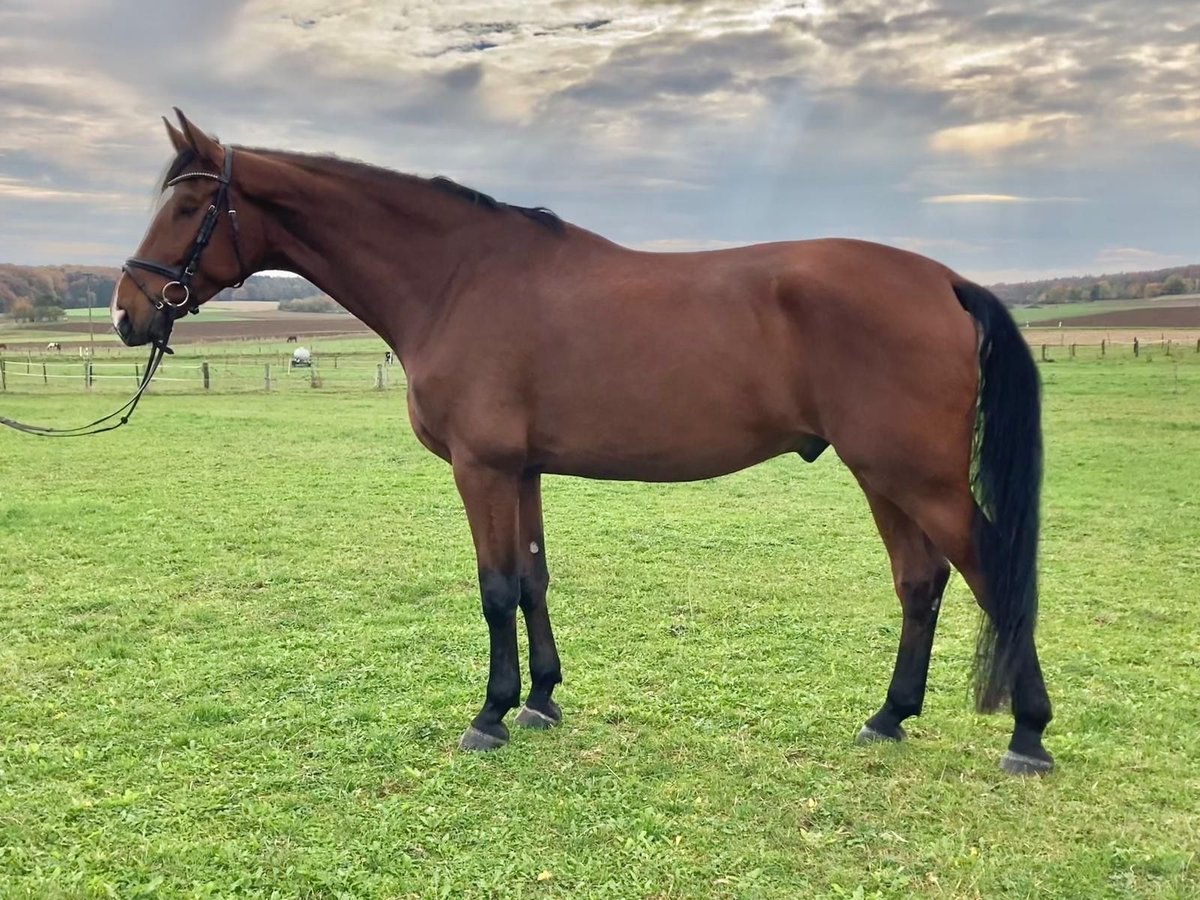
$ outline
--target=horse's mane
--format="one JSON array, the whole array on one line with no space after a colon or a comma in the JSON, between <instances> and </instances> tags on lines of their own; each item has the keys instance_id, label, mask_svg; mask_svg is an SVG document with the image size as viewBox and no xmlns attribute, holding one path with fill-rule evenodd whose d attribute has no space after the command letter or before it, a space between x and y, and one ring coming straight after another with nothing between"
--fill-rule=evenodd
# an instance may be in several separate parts
<instances>
[{"instance_id":1,"label":"horse's mane","mask_svg":"<svg viewBox=\"0 0 1200 900\"><path fill-rule=\"evenodd\" d=\"M426 178L399 172L381 166L328 154L309 154L291 151L265 150L261 148L244 148L283 157L308 169L324 171L334 166L344 166L380 180L408 179L425 184L486 210L495 211L512 210L556 233L564 231L564 223L558 215L546 207L526 207L498 201L490 195L461 184L445 176ZM165 189L168 182L179 175L196 160L196 151L186 147L170 161L157 183L159 192Z\"/></svg>"}]
</instances>

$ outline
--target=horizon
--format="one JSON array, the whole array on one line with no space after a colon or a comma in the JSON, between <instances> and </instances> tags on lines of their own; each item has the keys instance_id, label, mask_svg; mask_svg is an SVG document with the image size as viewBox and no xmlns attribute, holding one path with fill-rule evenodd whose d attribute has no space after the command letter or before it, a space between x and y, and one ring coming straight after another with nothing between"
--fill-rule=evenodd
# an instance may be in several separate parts
<instances>
[{"instance_id":1,"label":"horizon","mask_svg":"<svg viewBox=\"0 0 1200 900\"><path fill-rule=\"evenodd\" d=\"M154 177L170 153L159 117L174 105L231 143L336 153L423 175L445 174L511 203L550 206L565 219L639 250L696 250L767 241L834 236L866 238L924 253L987 284L1117 274L1195 264L1200 188L1192 174L1200 140L1200 85L1186 73L1200 46L1200 10L1181 0L1127 7L1102 0L1021 3L980 16L971 0L824 3L627 0L601 7L585 2L411 3L401 13L361 0L219 0L201 10L166 3L149 11L130 0L16 0L0 13L0 255L19 265L117 265L135 249L149 217Z\"/></svg>"}]
</instances>

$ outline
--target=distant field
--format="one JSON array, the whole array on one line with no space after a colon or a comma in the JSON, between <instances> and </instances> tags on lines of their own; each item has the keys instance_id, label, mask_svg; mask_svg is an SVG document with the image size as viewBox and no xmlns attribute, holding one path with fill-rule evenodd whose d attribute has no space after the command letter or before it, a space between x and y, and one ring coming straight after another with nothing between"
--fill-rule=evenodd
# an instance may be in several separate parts
<instances>
[{"instance_id":1,"label":"distant field","mask_svg":"<svg viewBox=\"0 0 1200 900\"><path fill-rule=\"evenodd\" d=\"M205 318L209 321L237 321L243 317L215 306L211 312L207 303L205 309ZM92 320L97 327L108 328L110 324L109 311L106 305L105 307L92 307ZM82 323L86 324L88 317L88 309L71 309L65 310L65 317L70 324L75 325Z\"/></svg>"},{"instance_id":2,"label":"distant field","mask_svg":"<svg viewBox=\"0 0 1200 900\"><path fill-rule=\"evenodd\" d=\"M215 300L211 300L204 305L205 310L221 310L235 312L271 313L278 312L278 301Z\"/></svg>"},{"instance_id":3,"label":"distant field","mask_svg":"<svg viewBox=\"0 0 1200 900\"><path fill-rule=\"evenodd\" d=\"M218 309L211 311L206 308L199 316L188 316L178 322L172 339L174 344L236 340L272 340L294 335L307 339L347 334L363 334L369 330L358 319L346 314L321 314L287 313L265 310L255 313ZM0 320L0 342L11 346L57 340L64 343L64 350L89 342L89 331L94 331L96 344L120 347L120 342L112 332L107 311L93 310L93 321L89 327L86 310L70 310L71 315L60 323L42 323L35 326L20 325Z\"/></svg>"},{"instance_id":4,"label":"distant field","mask_svg":"<svg viewBox=\"0 0 1200 900\"><path fill-rule=\"evenodd\" d=\"M1016 321L1023 326L1027 324L1056 323L1061 320L1065 325L1072 324L1074 319L1132 310L1145 311L1169 310L1179 307L1191 307L1200 310L1200 295L1183 295L1140 300L1131 299L1098 301L1073 304L1059 304L1037 307L1009 307ZM1167 312L1165 316L1170 317L1178 314Z\"/></svg>"}]
</instances>

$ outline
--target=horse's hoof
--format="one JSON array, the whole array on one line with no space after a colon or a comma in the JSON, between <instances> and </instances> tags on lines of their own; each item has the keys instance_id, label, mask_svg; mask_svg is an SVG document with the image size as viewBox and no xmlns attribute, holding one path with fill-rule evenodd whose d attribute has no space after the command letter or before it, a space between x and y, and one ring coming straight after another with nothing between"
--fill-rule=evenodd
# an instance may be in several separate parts
<instances>
[{"instance_id":1,"label":"horse's hoof","mask_svg":"<svg viewBox=\"0 0 1200 900\"><path fill-rule=\"evenodd\" d=\"M1042 759L1015 752L1007 749L1001 760L1000 767L1006 773L1016 776L1040 776L1049 774L1054 768L1054 761L1050 758Z\"/></svg>"},{"instance_id":2,"label":"horse's hoof","mask_svg":"<svg viewBox=\"0 0 1200 900\"><path fill-rule=\"evenodd\" d=\"M516 719L516 723L526 728L538 730L545 730L558 726L561 722L561 714L556 718L546 713L525 705L520 711Z\"/></svg>"},{"instance_id":3,"label":"horse's hoof","mask_svg":"<svg viewBox=\"0 0 1200 900\"><path fill-rule=\"evenodd\" d=\"M900 742L906 739L906 733L902 727L898 725L896 727L897 734L892 735L881 732L873 728L869 725L864 725L858 734L856 739L856 743L864 745L882 742Z\"/></svg>"},{"instance_id":4,"label":"horse's hoof","mask_svg":"<svg viewBox=\"0 0 1200 900\"><path fill-rule=\"evenodd\" d=\"M495 750L504 746L508 741L507 735L499 736L485 732L471 725L460 738L459 749L470 752L485 752Z\"/></svg>"}]
</instances>

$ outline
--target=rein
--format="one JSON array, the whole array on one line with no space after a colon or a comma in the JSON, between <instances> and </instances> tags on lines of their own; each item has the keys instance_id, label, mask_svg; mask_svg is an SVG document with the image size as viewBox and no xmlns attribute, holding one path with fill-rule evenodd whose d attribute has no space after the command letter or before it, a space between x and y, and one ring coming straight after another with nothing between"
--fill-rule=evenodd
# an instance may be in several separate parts
<instances>
[{"instance_id":1,"label":"rein","mask_svg":"<svg viewBox=\"0 0 1200 900\"><path fill-rule=\"evenodd\" d=\"M45 437L78 437L106 433L127 424L155 374L164 355L174 354L168 345L174 321L185 313L198 314L200 305L192 299L192 285L203 252L210 242L223 208L230 218L234 251L241 274L246 271L240 248L240 229L236 210L229 206L229 195L232 178L233 148L224 145L224 163L220 175L203 172L184 173L168 181L164 187L171 187L184 180L200 178L212 179L219 182L218 190L206 213L186 262L182 265L170 266L155 261L130 257L121 269L156 309L166 314L166 334L159 340L154 340L144 375L135 393L126 403L110 414L85 425L62 429L27 424L0 416L0 424L24 433ZM136 268L168 278L157 298L152 295L135 273ZM174 285L183 289L183 296L172 300L168 292ZM231 287L240 287L244 282L244 277ZM115 424L106 424L119 416Z\"/></svg>"},{"instance_id":2,"label":"rein","mask_svg":"<svg viewBox=\"0 0 1200 900\"><path fill-rule=\"evenodd\" d=\"M154 342L144 375L135 394L124 404L112 413L85 425L62 429L27 424L4 417L0 417L0 424L21 432L43 437L78 437L94 435L114 430L128 423L141 398L148 387L164 355L174 353L167 345L170 336L168 331L168 336L161 341ZM118 416L122 417L114 424L105 424Z\"/></svg>"}]
</instances>

